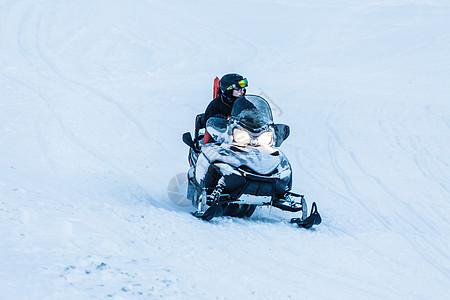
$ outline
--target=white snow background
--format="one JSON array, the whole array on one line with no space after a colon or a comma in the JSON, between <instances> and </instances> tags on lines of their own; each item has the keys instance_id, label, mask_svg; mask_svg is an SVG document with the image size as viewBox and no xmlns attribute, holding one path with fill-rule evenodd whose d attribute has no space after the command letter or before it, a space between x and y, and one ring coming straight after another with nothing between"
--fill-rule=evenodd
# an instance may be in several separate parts
<instances>
[{"instance_id":1,"label":"white snow background","mask_svg":"<svg viewBox=\"0 0 450 300\"><path fill-rule=\"evenodd\" d=\"M449 0L252 0L246 1L116 0L0 0L0 299L441 299L450 299L450 6ZM181 142L182 133L193 130L195 114L203 112L211 99L213 78L231 72L239 72L249 79L248 94L265 94L273 105L275 122L291 126L291 135L281 148L291 161L294 173L294 191L304 194L308 202L316 201L324 222L314 230L303 230L289 223L291 215L274 209L258 209L250 219L221 217L206 223L191 216L192 208L169 197L170 181L179 174L182 191L188 147Z\"/></svg>"}]
</instances>

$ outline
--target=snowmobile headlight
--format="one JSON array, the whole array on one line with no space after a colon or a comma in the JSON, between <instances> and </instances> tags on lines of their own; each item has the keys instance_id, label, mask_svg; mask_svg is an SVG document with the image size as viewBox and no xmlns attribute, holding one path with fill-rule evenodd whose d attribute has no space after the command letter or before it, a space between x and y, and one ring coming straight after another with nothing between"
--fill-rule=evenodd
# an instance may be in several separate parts
<instances>
[{"instance_id":1,"label":"snowmobile headlight","mask_svg":"<svg viewBox=\"0 0 450 300\"><path fill-rule=\"evenodd\" d=\"M258 137L258 144L262 146L271 146L273 143L273 132L271 131L267 131L263 133Z\"/></svg>"},{"instance_id":2,"label":"snowmobile headlight","mask_svg":"<svg viewBox=\"0 0 450 300\"><path fill-rule=\"evenodd\" d=\"M250 134L246 131L238 128L234 128L233 133L233 140L237 143L242 145L246 145L250 143L251 138Z\"/></svg>"}]
</instances>

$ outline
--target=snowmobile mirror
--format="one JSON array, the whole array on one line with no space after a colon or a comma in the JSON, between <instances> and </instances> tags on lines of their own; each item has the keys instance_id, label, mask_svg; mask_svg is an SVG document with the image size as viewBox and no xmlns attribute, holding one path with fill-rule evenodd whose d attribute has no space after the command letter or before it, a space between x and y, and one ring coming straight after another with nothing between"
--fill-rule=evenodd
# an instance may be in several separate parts
<instances>
[{"instance_id":1,"label":"snowmobile mirror","mask_svg":"<svg viewBox=\"0 0 450 300\"><path fill-rule=\"evenodd\" d=\"M226 131L227 129L228 119L224 118L216 117L213 117L209 118L206 124L206 126L207 130L213 139L218 142L222 142L225 138Z\"/></svg>"},{"instance_id":2,"label":"snowmobile mirror","mask_svg":"<svg viewBox=\"0 0 450 300\"><path fill-rule=\"evenodd\" d=\"M183 142L190 147L190 148L195 149L195 146L193 141L192 136L190 132L187 132L183 134L182 137Z\"/></svg>"},{"instance_id":3,"label":"snowmobile mirror","mask_svg":"<svg viewBox=\"0 0 450 300\"><path fill-rule=\"evenodd\" d=\"M275 133L275 147L279 147L288 137L290 134L290 128L288 125L282 124L276 124L274 125Z\"/></svg>"},{"instance_id":4,"label":"snowmobile mirror","mask_svg":"<svg viewBox=\"0 0 450 300\"><path fill-rule=\"evenodd\" d=\"M204 117L205 119L205 115L203 112L202 114L198 114L196 117L195 124L195 139L196 141L200 139L200 133L199 135L200 129L205 128L205 122Z\"/></svg>"}]
</instances>

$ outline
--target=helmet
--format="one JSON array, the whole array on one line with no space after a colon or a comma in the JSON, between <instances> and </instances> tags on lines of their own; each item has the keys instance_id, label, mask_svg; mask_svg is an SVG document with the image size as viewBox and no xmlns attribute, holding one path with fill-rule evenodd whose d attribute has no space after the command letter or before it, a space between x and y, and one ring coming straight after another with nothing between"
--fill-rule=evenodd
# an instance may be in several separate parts
<instances>
[{"instance_id":1,"label":"helmet","mask_svg":"<svg viewBox=\"0 0 450 300\"><path fill-rule=\"evenodd\" d=\"M222 93L231 95L233 89L238 88L244 88L249 85L247 79L240 75L239 74L231 73L232 74L227 74L225 75L220 79L219 86Z\"/></svg>"}]
</instances>

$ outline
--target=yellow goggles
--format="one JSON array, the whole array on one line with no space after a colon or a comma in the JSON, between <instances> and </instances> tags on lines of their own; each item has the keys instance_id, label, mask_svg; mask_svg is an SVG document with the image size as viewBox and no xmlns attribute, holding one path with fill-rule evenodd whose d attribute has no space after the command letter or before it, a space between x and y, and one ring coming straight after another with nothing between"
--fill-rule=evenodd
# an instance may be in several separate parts
<instances>
[{"instance_id":1,"label":"yellow goggles","mask_svg":"<svg viewBox=\"0 0 450 300\"><path fill-rule=\"evenodd\" d=\"M238 82L228 87L227 90L237 89L241 89L247 87L248 85L248 81L245 77L243 80L241 80Z\"/></svg>"}]
</instances>

